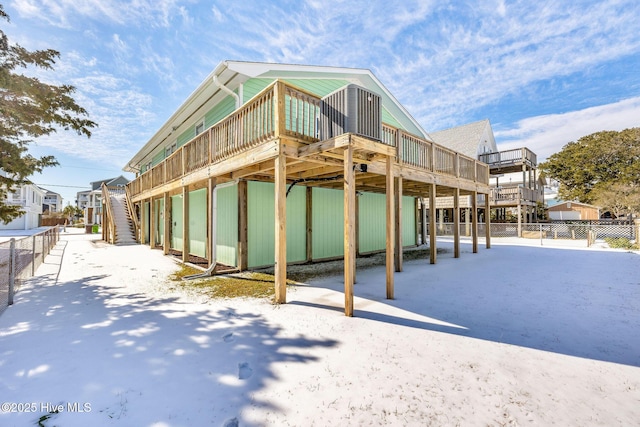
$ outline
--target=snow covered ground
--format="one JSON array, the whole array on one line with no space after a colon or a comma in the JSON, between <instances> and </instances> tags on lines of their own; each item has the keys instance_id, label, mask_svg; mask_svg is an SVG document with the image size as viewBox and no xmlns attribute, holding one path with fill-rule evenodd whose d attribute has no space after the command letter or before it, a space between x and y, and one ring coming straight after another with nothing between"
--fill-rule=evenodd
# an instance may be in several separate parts
<instances>
[{"instance_id":1,"label":"snow covered ground","mask_svg":"<svg viewBox=\"0 0 640 427\"><path fill-rule=\"evenodd\" d=\"M450 253L441 254L434 266L423 260L405 262L403 273L396 273L396 300L385 300L384 266L358 270L354 319L343 316L342 276L326 277L288 289L288 304L276 307L263 300L212 300L184 291L165 277L177 267L172 260L144 246L111 246L71 229L39 269L38 274L20 289L13 304L0 317L0 394L2 426L44 425L49 426L185 426L474 425L638 426L640 418L640 254L611 249L574 247L577 243L497 239L488 251L482 244L477 255L464 243L460 260ZM451 247L451 241L441 241L441 247Z\"/></svg>"}]
</instances>

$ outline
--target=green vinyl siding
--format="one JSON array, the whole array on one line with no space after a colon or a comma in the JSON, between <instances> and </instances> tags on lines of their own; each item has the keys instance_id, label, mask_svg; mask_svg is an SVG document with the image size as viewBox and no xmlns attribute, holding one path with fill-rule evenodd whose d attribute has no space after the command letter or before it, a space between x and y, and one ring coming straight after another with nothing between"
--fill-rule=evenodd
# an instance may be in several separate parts
<instances>
[{"instance_id":1,"label":"green vinyl siding","mask_svg":"<svg viewBox=\"0 0 640 427\"><path fill-rule=\"evenodd\" d=\"M359 196L359 251L363 253L385 249L386 241L386 198L385 194L364 193ZM416 244L415 203L415 199L410 196L403 196L402 201L402 240L403 246L410 246Z\"/></svg>"},{"instance_id":2,"label":"green vinyl siding","mask_svg":"<svg viewBox=\"0 0 640 427\"><path fill-rule=\"evenodd\" d=\"M150 203L145 201L142 205L142 216L144 219L144 240L143 244L149 244L150 238Z\"/></svg>"},{"instance_id":3,"label":"green vinyl siding","mask_svg":"<svg viewBox=\"0 0 640 427\"><path fill-rule=\"evenodd\" d=\"M165 159L165 153L163 149L162 151L155 155L152 159L152 167L155 166L160 163Z\"/></svg>"},{"instance_id":4,"label":"green vinyl siding","mask_svg":"<svg viewBox=\"0 0 640 427\"><path fill-rule=\"evenodd\" d=\"M395 117L390 114L384 106L382 108L382 122L391 126L401 129L403 129L403 126L397 121Z\"/></svg>"},{"instance_id":5,"label":"green vinyl siding","mask_svg":"<svg viewBox=\"0 0 640 427\"><path fill-rule=\"evenodd\" d=\"M312 228L313 232L312 247L312 259L318 259L341 256L344 254L344 241L343 237L344 225L343 221L344 213L344 202L343 191L320 188L313 188L312 192L313 196L312 207Z\"/></svg>"},{"instance_id":6,"label":"green vinyl siding","mask_svg":"<svg viewBox=\"0 0 640 427\"><path fill-rule=\"evenodd\" d=\"M346 80L322 79L286 79L285 81L297 87L301 88L310 92L321 98L351 83Z\"/></svg>"},{"instance_id":7,"label":"green vinyl siding","mask_svg":"<svg viewBox=\"0 0 640 427\"><path fill-rule=\"evenodd\" d=\"M155 205L154 212L155 234L155 246L164 246L164 199L157 199L154 201Z\"/></svg>"},{"instance_id":8,"label":"green vinyl siding","mask_svg":"<svg viewBox=\"0 0 640 427\"><path fill-rule=\"evenodd\" d=\"M272 79L258 78L253 78L243 83L243 104L247 102L259 93L275 80Z\"/></svg>"},{"instance_id":9,"label":"green vinyl siding","mask_svg":"<svg viewBox=\"0 0 640 427\"><path fill-rule=\"evenodd\" d=\"M230 114L235 110L235 97L227 96L220 102L205 114L205 130L217 123ZM195 127L193 131L193 136L195 136Z\"/></svg>"},{"instance_id":10,"label":"green vinyl siding","mask_svg":"<svg viewBox=\"0 0 640 427\"><path fill-rule=\"evenodd\" d=\"M207 189L201 189L189 193L189 253L204 258L207 256L206 249L207 235L207 202L206 198L207 194Z\"/></svg>"},{"instance_id":11,"label":"green vinyl siding","mask_svg":"<svg viewBox=\"0 0 640 427\"><path fill-rule=\"evenodd\" d=\"M233 185L219 188L216 192L217 196L216 209L217 213L216 218L216 261L231 266L237 266L238 223L237 185Z\"/></svg>"},{"instance_id":12,"label":"green vinyl siding","mask_svg":"<svg viewBox=\"0 0 640 427\"><path fill-rule=\"evenodd\" d=\"M171 196L171 235L170 248L181 251L183 250L183 195L177 195L175 196Z\"/></svg>"},{"instance_id":13,"label":"green vinyl siding","mask_svg":"<svg viewBox=\"0 0 640 427\"><path fill-rule=\"evenodd\" d=\"M416 223L415 202L415 198L410 196L403 196L402 201L402 242L403 246L410 246L416 244Z\"/></svg>"},{"instance_id":14,"label":"green vinyl siding","mask_svg":"<svg viewBox=\"0 0 640 427\"><path fill-rule=\"evenodd\" d=\"M248 182L247 195L247 213L248 264L249 268L274 264L275 254L275 203L274 184L262 182ZM305 261L306 257L306 186L296 186L291 189L286 201L287 262Z\"/></svg>"},{"instance_id":15,"label":"green vinyl siding","mask_svg":"<svg viewBox=\"0 0 640 427\"><path fill-rule=\"evenodd\" d=\"M363 253L385 249L386 239L386 198L385 194L369 193L363 193L358 197L359 209L359 252Z\"/></svg>"}]
</instances>

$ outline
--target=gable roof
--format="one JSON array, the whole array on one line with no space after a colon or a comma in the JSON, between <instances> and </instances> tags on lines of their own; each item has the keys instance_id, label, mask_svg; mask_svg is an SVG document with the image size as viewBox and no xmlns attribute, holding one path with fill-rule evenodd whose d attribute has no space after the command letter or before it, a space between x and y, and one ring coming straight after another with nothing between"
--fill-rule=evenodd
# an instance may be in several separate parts
<instances>
[{"instance_id":1,"label":"gable roof","mask_svg":"<svg viewBox=\"0 0 640 427\"><path fill-rule=\"evenodd\" d=\"M431 138L437 143L474 159L478 157L478 147L483 142L483 138L490 129L490 123L488 119L487 119L448 129L430 133ZM495 140L488 142L495 147ZM489 138L493 139L493 133L491 130Z\"/></svg>"},{"instance_id":2,"label":"gable roof","mask_svg":"<svg viewBox=\"0 0 640 427\"><path fill-rule=\"evenodd\" d=\"M119 176L114 178L109 178L92 182L90 182L92 189L93 190L97 190L101 187L103 183L107 185L108 186L112 186L120 184L122 185L126 184L130 181L122 175Z\"/></svg>"},{"instance_id":3,"label":"gable roof","mask_svg":"<svg viewBox=\"0 0 640 427\"><path fill-rule=\"evenodd\" d=\"M364 87L381 96L383 106L391 116L409 132L429 140L432 140L427 133L410 114L374 75L370 70L364 69L323 66L265 63L257 62L229 61L223 61L215 68L142 148L133 157L124 168L125 171L138 172L137 167L146 157L155 152L166 143L172 134L179 134L192 125L197 115L202 115L228 96L230 91L237 91L243 83L253 78L278 79L326 79L343 80ZM220 87L214 83L214 78L225 87Z\"/></svg>"}]
</instances>

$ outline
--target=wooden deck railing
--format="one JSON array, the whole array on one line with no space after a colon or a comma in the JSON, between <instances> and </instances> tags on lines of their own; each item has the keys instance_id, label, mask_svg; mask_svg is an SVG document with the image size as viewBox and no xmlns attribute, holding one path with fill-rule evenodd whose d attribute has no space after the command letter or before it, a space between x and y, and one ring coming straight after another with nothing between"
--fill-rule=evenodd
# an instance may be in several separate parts
<instances>
[{"instance_id":1,"label":"wooden deck railing","mask_svg":"<svg viewBox=\"0 0 640 427\"><path fill-rule=\"evenodd\" d=\"M101 188L102 192L103 215L103 219L102 230L103 228L102 236L103 240L111 244L115 244L116 234L116 225L110 198L110 192L107 186L103 183Z\"/></svg>"},{"instance_id":2,"label":"wooden deck railing","mask_svg":"<svg viewBox=\"0 0 640 427\"><path fill-rule=\"evenodd\" d=\"M522 201L527 202L541 202L544 200L544 196L541 190L537 190L521 187L503 187L501 188L492 188L490 191L490 196L492 204L501 204L518 203Z\"/></svg>"},{"instance_id":3,"label":"wooden deck railing","mask_svg":"<svg viewBox=\"0 0 640 427\"><path fill-rule=\"evenodd\" d=\"M536 154L524 146L523 148L520 148L492 153L488 153L480 155L479 160L488 164L490 168L499 167L503 167L518 164L527 164L531 166L537 166L537 158Z\"/></svg>"},{"instance_id":4,"label":"wooden deck railing","mask_svg":"<svg viewBox=\"0 0 640 427\"><path fill-rule=\"evenodd\" d=\"M382 134L383 138L382 143L396 147L398 160L402 164L437 173L482 183L488 183L489 177L489 167L484 163L458 153L452 150L414 135L403 132L387 124L383 124Z\"/></svg>"},{"instance_id":5,"label":"wooden deck railing","mask_svg":"<svg viewBox=\"0 0 640 427\"><path fill-rule=\"evenodd\" d=\"M243 106L201 134L192 139L150 170L145 172L129 183L128 188L131 196L135 196L144 191L155 188L178 179L198 169L217 163L269 141L285 136L307 143L317 142L319 134L318 126L321 100L311 93L276 80ZM417 136L409 134L391 126L382 124L382 143L396 148L398 161L403 164L432 172L461 178L467 180L488 184L489 170L488 165Z\"/></svg>"}]
</instances>

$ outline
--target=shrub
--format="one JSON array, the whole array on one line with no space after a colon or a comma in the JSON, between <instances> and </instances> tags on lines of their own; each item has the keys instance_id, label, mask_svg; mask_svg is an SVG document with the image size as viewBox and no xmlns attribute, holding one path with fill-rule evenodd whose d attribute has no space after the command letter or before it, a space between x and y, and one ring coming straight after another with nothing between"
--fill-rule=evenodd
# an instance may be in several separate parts
<instances>
[{"instance_id":1,"label":"shrub","mask_svg":"<svg viewBox=\"0 0 640 427\"><path fill-rule=\"evenodd\" d=\"M640 249L637 244L632 243L628 238L621 237L619 238L605 238L605 240L609 246L609 247L613 248L617 248L631 250L636 250Z\"/></svg>"}]
</instances>

